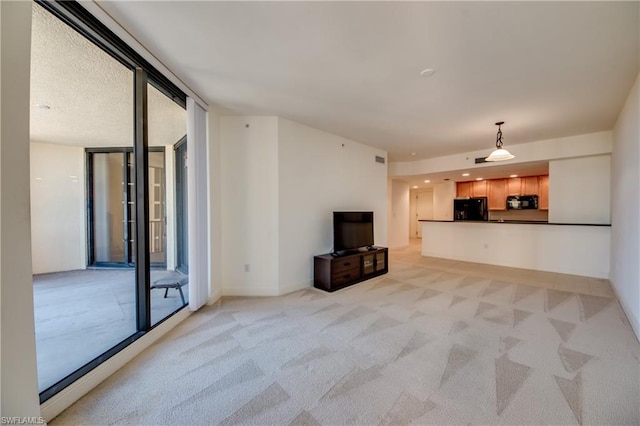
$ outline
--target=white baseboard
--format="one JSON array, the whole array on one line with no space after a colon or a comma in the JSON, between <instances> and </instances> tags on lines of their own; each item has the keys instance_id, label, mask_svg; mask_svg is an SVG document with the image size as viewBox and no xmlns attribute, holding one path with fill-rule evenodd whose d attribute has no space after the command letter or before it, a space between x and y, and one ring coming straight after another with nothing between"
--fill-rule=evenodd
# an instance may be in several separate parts
<instances>
[{"instance_id":1,"label":"white baseboard","mask_svg":"<svg viewBox=\"0 0 640 426\"><path fill-rule=\"evenodd\" d=\"M150 346L161 337L176 326L191 314L188 308L184 308L149 332L78 380L45 402L41 406L41 414L48 423L63 411L121 368L144 350Z\"/></svg>"},{"instance_id":2,"label":"white baseboard","mask_svg":"<svg viewBox=\"0 0 640 426\"><path fill-rule=\"evenodd\" d=\"M215 291L211 296L208 302L207 301L207 305L212 305L219 301L223 294L222 290L218 290L220 291Z\"/></svg>"},{"instance_id":3,"label":"white baseboard","mask_svg":"<svg viewBox=\"0 0 640 426\"><path fill-rule=\"evenodd\" d=\"M277 296L286 294L303 289L311 287L313 282L312 280L306 280L306 281L284 285L281 285L277 290L269 287L252 286L225 287L219 296L231 296L260 297Z\"/></svg>"},{"instance_id":4,"label":"white baseboard","mask_svg":"<svg viewBox=\"0 0 640 426\"><path fill-rule=\"evenodd\" d=\"M276 288L257 286L239 286L237 287L224 287L222 291L222 296L252 296L257 297L274 296L278 296L278 289Z\"/></svg>"},{"instance_id":5,"label":"white baseboard","mask_svg":"<svg viewBox=\"0 0 640 426\"><path fill-rule=\"evenodd\" d=\"M279 295L283 295L304 289L308 288L313 286L313 281L312 279L301 282L285 285L281 285Z\"/></svg>"},{"instance_id":6,"label":"white baseboard","mask_svg":"<svg viewBox=\"0 0 640 426\"><path fill-rule=\"evenodd\" d=\"M404 244L387 247L390 249L402 249L410 247L410 244L406 243L408 244Z\"/></svg>"}]
</instances>

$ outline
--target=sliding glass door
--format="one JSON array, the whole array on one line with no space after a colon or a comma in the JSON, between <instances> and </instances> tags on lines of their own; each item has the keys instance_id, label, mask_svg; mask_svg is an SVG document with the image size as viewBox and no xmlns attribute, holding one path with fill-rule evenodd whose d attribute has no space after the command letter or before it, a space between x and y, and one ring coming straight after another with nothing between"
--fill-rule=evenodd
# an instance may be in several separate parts
<instances>
[{"instance_id":1,"label":"sliding glass door","mask_svg":"<svg viewBox=\"0 0 640 426\"><path fill-rule=\"evenodd\" d=\"M130 239L135 225L124 220L138 206L127 177L132 175L134 164L125 157L124 151L134 152L134 135L132 131L135 72L87 40L38 4L33 3L32 19L31 97L43 106L32 108L30 142L32 242L34 309L39 390L51 394L61 388L60 381L78 374L77 370L137 333L136 280L132 267L125 270L88 269L87 265L92 263L133 265ZM110 151L95 154L89 174L84 151L96 146L107 146ZM92 179L91 193L97 195L92 201L92 227L88 226L87 178ZM87 253L87 242L92 239L93 250Z\"/></svg>"},{"instance_id":2,"label":"sliding glass door","mask_svg":"<svg viewBox=\"0 0 640 426\"><path fill-rule=\"evenodd\" d=\"M96 267L135 267L134 237L135 219L134 165L132 148L96 148L87 150L87 167L88 233L89 237L88 254L88 265ZM165 157L164 148L149 148L149 217L150 261L153 266L162 267L166 266L166 232L165 209L166 192L165 187Z\"/></svg>"},{"instance_id":3,"label":"sliding glass door","mask_svg":"<svg viewBox=\"0 0 640 426\"><path fill-rule=\"evenodd\" d=\"M31 91L35 106L31 113L32 234L35 327L40 397L43 402L110 358L189 302L184 251L187 239L186 228L186 192L176 188L179 181L186 185L182 170L176 172L175 144L186 138L186 95L74 1L38 1L33 5Z\"/></svg>"},{"instance_id":4,"label":"sliding glass door","mask_svg":"<svg viewBox=\"0 0 640 426\"><path fill-rule=\"evenodd\" d=\"M89 172L88 193L90 231L89 264L106 266L111 265L128 265L133 266L132 235L133 223L132 219L134 208L133 185L130 181L133 165L130 161L128 153L123 152L88 153L87 160Z\"/></svg>"},{"instance_id":5,"label":"sliding glass door","mask_svg":"<svg viewBox=\"0 0 640 426\"><path fill-rule=\"evenodd\" d=\"M186 214L186 205L181 204L181 188L178 182L182 170L176 167L174 145L182 140L186 140L186 112L183 108L181 114L177 114L175 102L151 84L147 84L148 104L148 141L149 145L148 168L149 220L149 245L147 255L151 264L150 279L150 313L152 326L161 321L187 304L189 299L188 277L183 269L179 268L180 245L181 238L186 240L186 235L180 234L180 223ZM166 111L176 111L176 114L167 115Z\"/></svg>"}]
</instances>

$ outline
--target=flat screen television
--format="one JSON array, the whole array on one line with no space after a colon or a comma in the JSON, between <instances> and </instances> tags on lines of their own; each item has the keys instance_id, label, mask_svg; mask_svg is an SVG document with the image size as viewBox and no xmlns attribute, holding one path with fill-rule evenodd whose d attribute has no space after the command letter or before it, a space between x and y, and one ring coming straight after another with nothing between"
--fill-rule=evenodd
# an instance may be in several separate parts
<instances>
[{"instance_id":1,"label":"flat screen television","mask_svg":"<svg viewBox=\"0 0 640 426\"><path fill-rule=\"evenodd\" d=\"M334 248L334 252L357 249L363 247L373 246L374 242L374 233L373 212L333 212Z\"/></svg>"}]
</instances>

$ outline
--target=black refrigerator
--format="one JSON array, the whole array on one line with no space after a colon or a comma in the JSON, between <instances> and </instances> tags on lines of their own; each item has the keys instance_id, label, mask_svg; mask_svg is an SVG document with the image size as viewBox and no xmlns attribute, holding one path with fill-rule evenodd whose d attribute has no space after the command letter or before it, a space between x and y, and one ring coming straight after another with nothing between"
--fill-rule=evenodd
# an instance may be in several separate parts
<instances>
[{"instance_id":1,"label":"black refrigerator","mask_svg":"<svg viewBox=\"0 0 640 426\"><path fill-rule=\"evenodd\" d=\"M480 198L456 199L454 201L454 221L488 221L488 203L486 197L478 197Z\"/></svg>"}]
</instances>

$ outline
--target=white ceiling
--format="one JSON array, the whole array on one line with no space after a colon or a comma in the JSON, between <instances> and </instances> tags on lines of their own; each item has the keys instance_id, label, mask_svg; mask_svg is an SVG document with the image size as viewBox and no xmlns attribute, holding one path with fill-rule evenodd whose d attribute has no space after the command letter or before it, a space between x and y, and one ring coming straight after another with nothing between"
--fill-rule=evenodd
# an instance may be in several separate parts
<instances>
[{"instance_id":1,"label":"white ceiling","mask_svg":"<svg viewBox=\"0 0 640 426\"><path fill-rule=\"evenodd\" d=\"M31 79L31 141L88 147L124 147L133 145L133 76L132 72L35 3L33 3ZM155 146L175 144L186 133L186 111L149 84L148 97L148 113L149 145ZM37 108L39 104L49 105L50 109Z\"/></svg>"},{"instance_id":2,"label":"white ceiling","mask_svg":"<svg viewBox=\"0 0 640 426\"><path fill-rule=\"evenodd\" d=\"M97 1L99 5L206 100L240 114L274 114L389 151L390 161L409 161L482 149L490 149L495 140L495 121L504 120L505 145L607 130L612 128L638 72L640 47L639 2L272 2ZM418 74L425 68L435 68L435 73L426 79Z\"/></svg>"}]
</instances>

